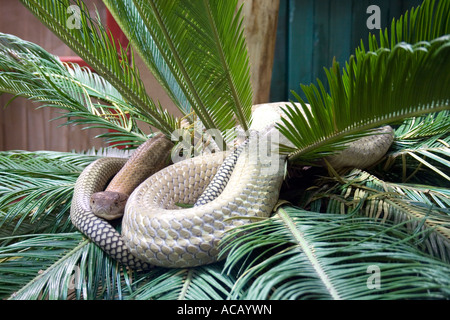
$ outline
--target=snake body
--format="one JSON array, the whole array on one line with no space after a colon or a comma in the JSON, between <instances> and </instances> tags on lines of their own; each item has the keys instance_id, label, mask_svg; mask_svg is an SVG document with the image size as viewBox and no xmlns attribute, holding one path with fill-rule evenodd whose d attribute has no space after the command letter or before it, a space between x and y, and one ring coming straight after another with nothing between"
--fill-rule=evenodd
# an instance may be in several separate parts
<instances>
[{"instance_id":1,"label":"snake body","mask_svg":"<svg viewBox=\"0 0 450 320\"><path fill-rule=\"evenodd\" d=\"M162 170L145 181L133 192L126 207L123 223L123 237L133 255L150 264L165 267L189 267L207 264L217 261L218 253L218 245L225 231L230 228L249 223L251 217L268 217L276 203L283 178L283 161L260 161L257 149L258 143L250 137L250 142L245 145L223 190L213 201L206 201L192 208L179 210L174 204L177 200L186 203L194 203L202 194L222 162L223 154L208 155L194 158L190 161L183 161ZM279 165L275 170L267 170L271 165Z\"/></svg>"},{"instance_id":2,"label":"snake body","mask_svg":"<svg viewBox=\"0 0 450 320\"><path fill-rule=\"evenodd\" d=\"M190 267L211 263L218 260L218 245L225 231L233 227L243 225L252 221L252 217L268 217L277 201L283 179L285 158L279 155L262 159L258 151L260 138L264 135L264 130L259 129L252 132L249 139L238 151L231 154L223 152L205 155L181 161L156 172L139 185L131 194L127 202L122 222L122 231L121 235L104 220L94 215L89 205L89 199L93 193L103 190L108 180L117 173L124 164L124 159L106 158L96 160L84 170L76 182L71 211L71 218L74 225L96 243L112 257L124 264L134 268L146 268L150 265L169 267ZM342 152L338 155L327 158L328 162L343 166L353 166L362 168L367 165L366 159L370 158L371 163L381 158L386 152L393 140L392 128L386 127L377 134L363 138L349 144L349 148L355 152L350 155ZM191 208L180 208L177 203L195 205Z\"/></svg>"}]
</instances>

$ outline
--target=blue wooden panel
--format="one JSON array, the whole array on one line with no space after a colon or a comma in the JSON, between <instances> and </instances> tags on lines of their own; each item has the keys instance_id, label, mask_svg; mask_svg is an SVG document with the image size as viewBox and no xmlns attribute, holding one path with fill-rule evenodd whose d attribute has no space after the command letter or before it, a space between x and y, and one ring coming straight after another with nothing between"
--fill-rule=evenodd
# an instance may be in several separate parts
<instances>
[{"instance_id":1,"label":"blue wooden panel","mask_svg":"<svg viewBox=\"0 0 450 320\"><path fill-rule=\"evenodd\" d=\"M330 12L330 36L328 40L324 40L329 42L328 55L328 59L327 63L321 67L329 67L332 63L332 58L336 56L336 61L343 64L349 57L350 52L354 49L354 44L351 37L352 31L352 16L347 13L352 12L352 1L333 0L331 1Z\"/></svg>"},{"instance_id":2,"label":"blue wooden panel","mask_svg":"<svg viewBox=\"0 0 450 320\"><path fill-rule=\"evenodd\" d=\"M363 39L365 46L370 32L378 34L379 30L368 30L366 23L370 15L366 12L369 5L377 5L380 9L381 29L390 26L392 19L397 18L407 10L420 4L422 0L315 0L280 0L280 5L275 53L274 67L272 77L270 101L279 101L292 99L291 90L295 91L301 95L300 84L316 83L317 78L326 84L326 77L323 67L331 67L334 56L342 67Z\"/></svg>"},{"instance_id":3,"label":"blue wooden panel","mask_svg":"<svg viewBox=\"0 0 450 320\"><path fill-rule=\"evenodd\" d=\"M289 0L288 11L288 28L287 33L288 39L287 66L286 70L288 79L287 88L289 90L293 88L293 84L305 83L309 83L313 74L312 66L313 62L314 30L314 0L304 0L300 1L296 0Z\"/></svg>"},{"instance_id":4,"label":"blue wooden panel","mask_svg":"<svg viewBox=\"0 0 450 320\"><path fill-rule=\"evenodd\" d=\"M272 101L280 101L278 97L282 98L287 90L287 74L288 74L286 70L287 66L286 62L287 60L287 54L288 50L287 45L287 23L285 19L287 15L288 9L288 2L281 0L280 3L279 12L279 16L283 20L278 20L278 24L276 36L276 44L275 48L273 65L271 85L271 97Z\"/></svg>"}]
</instances>

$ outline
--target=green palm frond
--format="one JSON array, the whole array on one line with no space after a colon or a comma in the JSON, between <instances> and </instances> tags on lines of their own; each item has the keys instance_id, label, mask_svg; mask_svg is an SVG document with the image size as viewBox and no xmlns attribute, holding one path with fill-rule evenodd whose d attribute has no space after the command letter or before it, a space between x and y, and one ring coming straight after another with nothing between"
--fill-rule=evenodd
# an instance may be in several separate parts
<instances>
[{"instance_id":1,"label":"green palm frond","mask_svg":"<svg viewBox=\"0 0 450 320\"><path fill-rule=\"evenodd\" d=\"M158 128L153 118L146 113L123 100L119 93L111 85L98 75L85 68L81 68L76 65L71 65L68 71L71 76L60 77L56 85L60 88L74 92L80 92L81 96L80 104L84 102L85 109L79 107L77 110L73 110L61 116L61 118L68 118L67 125L72 124L80 124L85 125L85 128L105 128L110 130L97 137L105 138L109 142L116 142L115 145L119 145L121 141L126 145L138 145L147 140L147 136L138 125L136 121L140 121L149 125ZM178 127L178 120L160 105L157 108L160 118L163 118L168 127L161 130L166 133L171 132ZM96 103L97 100L103 103Z\"/></svg>"},{"instance_id":2,"label":"green palm frond","mask_svg":"<svg viewBox=\"0 0 450 320\"><path fill-rule=\"evenodd\" d=\"M55 152L1 152L0 157L0 210L6 212L0 216L0 228L11 230L11 234L21 234L29 231L29 228L21 229L24 222L34 225L35 230L43 230L47 232L61 230L74 230L68 218L75 181L85 166L92 162L97 157Z\"/></svg>"},{"instance_id":3,"label":"green palm frond","mask_svg":"<svg viewBox=\"0 0 450 320\"><path fill-rule=\"evenodd\" d=\"M93 20L90 15L84 3L76 0L75 4L68 0L60 1L41 1L25 0L21 2L32 12L51 30L85 61L118 90L128 102L154 122L154 126L169 136L171 132L171 125L166 122L164 118L160 116L160 109L147 94L133 60L129 61L125 52L122 48L117 48L114 39L110 40L111 35L100 23ZM68 15L67 11L70 5L77 5L80 9L80 28L67 28Z\"/></svg>"},{"instance_id":4,"label":"green palm frond","mask_svg":"<svg viewBox=\"0 0 450 320\"><path fill-rule=\"evenodd\" d=\"M379 32L378 38L374 35L369 36L369 51L375 51L381 47L386 48L392 48L400 42L404 42L412 44L424 41L430 41L443 35L450 34L450 25L449 21L450 3L447 1L426 0L419 6L406 11L400 18L392 20L390 28L386 28Z\"/></svg>"},{"instance_id":5,"label":"green palm frond","mask_svg":"<svg viewBox=\"0 0 450 320\"><path fill-rule=\"evenodd\" d=\"M394 143L384 163L380 163L377 167L371 169L372 174L364 171L356 170L332 180L326 179L320 180L305 190L302 197L294 197L291 201L311 211L345 214L356 211L360 214L384 223L387 219L397 223L408 223L409 232L423 231L424 235L421 242L427 252L446 261L450 261L450 221L448 217L448 210L450 202L449 183L446 172L450 169L449 157L450 153L450 142L448 133L445 129L448 124L448 110L442 112L408 120L398 127Z\"/></svg>"},{"instance_id":6,"label":"green palm frond","mask_svg":"<svg viewBox=\"0 0 450 320\"><path fill-rule=\"evenodd\" d=\"M397 140L417 139L446 134L450 131L450 123L447 118L450 116L450 111L445 111L439 112L421 117L417 117L405 120L401 125L396 128L395 132Z\"/></svg>"},{"instance_id":7,"label":"green palm frond","mask_svg":"<svg viewBox=\"0 0 450 320\"><path fill-rule=\"evenodd\" d=\"M223 265L219 263L211 265L203 266L197 268L168 270L157 268L150 272L151 278L139 287L128 299L143 300L155 299L162 300L222 300L228 297L235 280L232 275L226 275L222 273Z\"/></svg>"},{"instance_id":8,"label":"green palm frond","mask_svg":"<svg viewBox=\"0 0 450 320\"><path fill-rule=\"evenodd\" d=\"M59 118L67 118L66 124L80 124L87 128L101 128L110 130L101 135L109 142L126 141L128 145L139 144L148 138L138 126L136 121L139 120L152 125L156 124L147 114L127 103L116 88L99 75L77 65L63 65L52 56L48 54L40 47L11 35L0 34L0 50L3 54L0 58L0 65L2 69L0 76L0 90L19 96L23 96L38 102L44 107L48 106L66 110ZM170 131L175 129L178 121L166 111L159 108L159 114L170 127L165 129Z\"/></svg>"},{"instance_id":9,"label":"green palm frond","mask_svg":"<svg viewBox=\"0 0 450 320\"><path fill-rule=\"evenodd\" d=\"M11 237L1 240L12 243L0 248L0 296L18 300L57 299L83 299L88 300L105 299L109 300L120 299L146 300L151 299L166 300L171 299L187 300L224 299L228 297L235 279L222 273L223 266L219 264L192 269L172 269L154 268L146 273L123 270L116 262L112 260L99 248L79 233L39 234L23 237Z\"/></svg>"},{"instance_id":10,"label":"green palm frond","mask_svg":"<svg viewBox=\"0 0 450 320\"><path fill-rule=\"evenodd\" d=\"M449 298L450 283L448 278L449 266L424 254L413 245L414 236L408 236L397 226L383 226L370 219L336 214L322 214L309 212L292 207L279 210L273 218L236 230L230 237L230 243L224 248L230 251L226 266L229 270L236 265L241 265L241 272L234 288L237 292L232 297L236 299L391 299L418 298ZM373 270L380 272L373 277ZM241 236L232 238L237 234Z\"/></svg>"},{"instance_id":11,"label":"green palm frond","mask_svg":"<svg viewBox=\"0 0 450 320\"><path fill-rule=\"evenodd\" d=\"M0 248L0 272L2 276L0 282L0 295L9 299L24 300L32 300L47 299L51 300L80 299L92 300L97 299L123 299L122 293L128 290L132 292L130 275L125 272L100 249L79 233L38 234L10 239L11 244Z\"/></svg>"},{"instance_id":12,"label":"green palm frond","mask_svg":"<svg viewBox=\"0 0 450 320\"><path fill-rule=\"evenodd\" d=\"M312 191L307 201L302 203L302 207L310 207L317 211L340 214L357 213L383 223L387 221L398 224L404 224L408 232L413 233L421 232L423 236L417 236L417 245L427 252L445 261L450 261L450 223L448 207L450 200L450 191L446 188L389 182L381 180L365 171L354 170L347 175L342 176L334 186L327 182L326 187Z\"/></svg>"},{"instance_id":13,"label":"green palm frond","mask_svg":"<svg viewBox=\"0 0 450 320\"><path fill-rule=\"evenodd\" d=\"M125 34L132 44L134 49L142 59L148 68L166 91L170 98L184 115L191 113L191 107L180 85L181 81L178 74L175 70L171 69L171 65L166 63L161 53L155 43L147 28L143 22L132 0L123 1L103 1Z\"/></svg>"},{"instance_id":14,"label":"green palm frond","mask_svg":"<svg viewBox=\"0 0 450 320\"><path fill-rule=\"evenodd\" d=\"M396 138L387 159L384 170L387 171L402 172L401 181L405 182L411 180L420 181L422 184L426 182L431 185L450 185L450 178L447 173L450 167L450 137L449 133L450 121L448 121L449 111L444 111L436 114L410 119L406 121L396 129ZM441 180L433 178L438 175L444 179ZM400 166L400 169L394 169Z\"/></svg>"},{"instance_id":15,"label":"green palm frond","mask_svg":"<svg viewBox=\"0 0 450 320\"><path fill-rule=\"evenodd\" d=\"M338 64L326 71L331 94L325 92L323 85L319 83L320 90L313 85L302 87L311 106L307 108L302 99L298 96L302 109L293 104L286 107L288 119L284 119L279 129L298 149L289 153L289 158L293 161L301 157L305 159L323 156L329 152L331 143L342 147L343 137L353 135L384 124L394 123L412 117L448 109L450 104L450 93L448 89L450 70L450 36L444 36L430 42L411 45L404 43L398 44L391 50L382 48L377 51L359 55L356 60L352 57L343 75L340 73Z\"/></svg>"},{"instance_id":16,"label":"green palm frond","mask_svg":"<svg viewBox=\"0 0 450 320\"><path fill-rule=\"evenodd\" d=\"M56 263L65 250L70 250L77 245L82 238L80 234L54 234L45 236L37 234L17 240L12 244L0 247L0 272L2 276L0 280L0 293L3 297L13 296L19 299L37 299L48 292L50 299L56 299L67 294L67 286L69 282L69 277L73 270L74 262L71 254L64 262ZM66 268L72 269L63 275L64 282L66 282L66 288L60 286L60 282L61 272ZM40 259L39 265L31 262L36 259ZM45 293L45 286L48 282L48 287ZM54 270L60 277L55 277ZM40 270L46 270L46 271L40 274Z\"/></svg>"},{"instance_id":17,"label":"green palm frond","mask_svg":"<svg viewBox=\"0 0 450 320\"><path fill-rule=\"evenodd\" d=\"M129 1L122 1L121 5L126 5L129 10L128 14L136 16L135 7L139 13L152 40L144 44L137 52L144 52L154 55L146 58L152 70L154 64L161 56L164 60L192 108L206 129L218 129L223 131L234 128L237 122L246 130L250 119L252 96L247 50L243 33L241 10L235 11L237 1L199 1L195 2L179 1L163 1L134 1L134 5ZM133 40L145 29L136 27L133 31L127 22L120 22L128 17L115 14L121 24ZM107 1L108 5L113 12L117 12L115 3ZM137 46L142 45L134 40ZM178 106L181 101L175 101Z\"/></svg>"},{"instance_id":18,"label":"green palm frond","mask_svg":"<svg viewBox=\"0 0 450 320\"><path fill-rule=\"evenodd\" d=\"M399 148L389 155L392 157L391 161L397 157L401 158L403 177L403 181L408 181L420 171L425 172L431 172L439 175L446 180L446 185L450 185L450 177L448 174L448 170L450 167L450 147L450 136L445 137L435 137L427 139L423 139L420 143L411 144L411 142L403 141L400 146L400 142L393 146ZM408 168L414 168L414 170L409 170L410 173L407 172ZM423 167L427 167L427 171L423 170Z\"/></svg>"},{"instance_id":19,"label":"green palm frond","mask_svg":"<svg viewBox=\"0 0 450 320\"><path fill-rule=\"evenodd\" d=\"M391 29L380 33L380 45L374 36L369 38L370 51L365 51L363 44L350 59L345 68L341 71L338 63L325 70L330 90L327 93L322 83L318 80L318 88L314 85L300 85L311 107L306 107L303 100L294 93L302 106L290 105L286 106L288 116L279 127L281 132L294 144L296 149L288 149L290 161L316 158L343 147L344 142L353 139L366 130L389 123L397 123L410 117L415 117L428 113L449 109L450 95L448 88L450 69L450 7L447 1L424 1L423 5L397 20L393 20Z\"/></svg>"}]
</instances>

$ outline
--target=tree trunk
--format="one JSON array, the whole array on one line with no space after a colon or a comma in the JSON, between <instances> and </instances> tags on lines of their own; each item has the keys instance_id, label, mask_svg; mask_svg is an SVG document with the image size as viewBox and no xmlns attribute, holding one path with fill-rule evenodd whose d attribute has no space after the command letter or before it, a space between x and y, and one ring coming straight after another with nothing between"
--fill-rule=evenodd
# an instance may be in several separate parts
<instances>
[{"instance_id":1,"label":"tree trunk","mask_svg":"<svg viewBox=\"0 0 450 320\"><path fill-rule=\"evenodd\" d=\"M253 103L256 104L269 102L270 86L271 82L274 53L278 20L279 0L242 0L239 2L243 3L243 11L246 37L250 59L253 94Z\"/></svg>"}]
</instances>

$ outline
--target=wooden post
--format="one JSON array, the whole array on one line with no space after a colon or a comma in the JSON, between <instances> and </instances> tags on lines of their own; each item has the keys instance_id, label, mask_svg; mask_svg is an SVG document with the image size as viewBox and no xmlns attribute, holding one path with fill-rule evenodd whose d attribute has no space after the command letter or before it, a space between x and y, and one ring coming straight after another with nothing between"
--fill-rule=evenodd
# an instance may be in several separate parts
<instances>
[{"instance_id":1,"label":"wooden post","mask_svg":"<svg viewBox=\"0 0 450 320\"><path fill-rule=\"evenodd\" d=\"M243 11L245 28L245 32L249 53L251 68L251 74L253 93L253 104L269 102L270 87L272 74L272 70L276 37L278 18L279 4L279 0L240 0L240 3L243 3Z\"/></svg>"}]
</instances>

